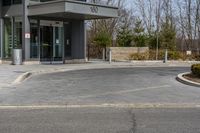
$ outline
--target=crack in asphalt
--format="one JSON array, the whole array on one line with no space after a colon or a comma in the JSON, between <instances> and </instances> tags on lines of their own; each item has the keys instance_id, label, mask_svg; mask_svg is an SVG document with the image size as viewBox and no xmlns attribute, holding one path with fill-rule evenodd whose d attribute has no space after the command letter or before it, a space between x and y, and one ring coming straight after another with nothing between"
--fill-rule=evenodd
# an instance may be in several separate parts
<instances>
[{"instance_id":1,"label":"crack in asphalt","mask_svg":"<svg viewBox=\"0 0 200 133\"><path fill-rule=\"evenodd\" d=\"M132 111L131 113L131 119L132 127L130 131L132 133L136 133L137 131L137 125L136 116Z\"/></svg>"}]
</instances>

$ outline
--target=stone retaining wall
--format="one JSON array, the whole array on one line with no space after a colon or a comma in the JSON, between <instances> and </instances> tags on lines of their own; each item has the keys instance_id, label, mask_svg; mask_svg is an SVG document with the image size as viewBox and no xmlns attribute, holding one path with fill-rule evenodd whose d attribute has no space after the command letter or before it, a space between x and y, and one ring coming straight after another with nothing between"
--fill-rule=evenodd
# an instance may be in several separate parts
<instances>
[{"instance_id":1,"label":"stone retaining wall","mask_svg":"<svg viewBox=\"0 0 200 133\"><path fill-rule=\"evenodd\" d=\"M111 48L107 48L107 58L109 58L109 50L113 51L112 52L112 60L115 61L121 61L128 60L130 59L130 55L135 53L139 53L140 54L149 52L149 48L147 47L109 47Z\"/></svg>"}]
</instances>

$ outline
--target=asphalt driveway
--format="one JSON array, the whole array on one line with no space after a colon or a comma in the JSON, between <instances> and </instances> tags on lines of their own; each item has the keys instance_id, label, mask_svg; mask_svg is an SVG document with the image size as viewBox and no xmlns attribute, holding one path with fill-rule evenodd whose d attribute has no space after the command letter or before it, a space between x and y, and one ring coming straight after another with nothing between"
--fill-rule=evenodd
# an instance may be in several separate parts
<instances>
[{"instance_id":1,"label":"asphalt driveway","mask_svg":"<svg viewBox=\"0 0 200 133\"><path fill-rule=\"evenodd\" d=\"M0 129L1 133L199 133L200 129L199 125L200 121L199 109L194 108L188 109L129 109L107 108L88 108L70 109L66 108L62 109L59 108L55 109L10 109L12 110L6 109L0 110Z\"/></svg>"},{"instance_id":2,"label":"asphalt driveway","mask_svg":"<svg viewBox=\"0 0 200 133\"><path fill-rule=\"evenodd\" d=\"M76 104L80 105L97 104L103 104L107 103L114 104L147 103L183 103L196 104L200 103L200 88L188 86L181 83L175 80L177 74L184 72L190 71L189 68L181 67L150 67L146 68L142 67L134 68L123 68L103 69L83 70L66 72L49 74L39 75L32 77L21 84L11 88L1 89L0 92L0 105L44 105L48 104L53 105L65 105Z\"/></svg>"}]
</instances>

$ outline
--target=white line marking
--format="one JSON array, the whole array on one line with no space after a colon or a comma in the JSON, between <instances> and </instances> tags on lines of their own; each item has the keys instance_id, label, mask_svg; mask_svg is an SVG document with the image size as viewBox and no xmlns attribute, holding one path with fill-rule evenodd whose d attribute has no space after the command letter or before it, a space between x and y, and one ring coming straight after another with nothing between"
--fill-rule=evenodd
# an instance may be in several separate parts
<instances>
[{"instance_id":1,"label":"white line marking","mask_svg":"<svg viewBox=\"0 0 200 133\"><path fill-rule=\"evenodd\" d=\"M176 103L146 103L128 104L114 104L104 103L106 104L92 105L38 105L16 106L0 106L0 110L3 109L9 109L13 110L18 109L65 109L70 108L68 109L85 108L126 108L139 109L143 109L164 108L196 108L200 108L200 106L199 104L191 103L184 103L180 104Z\"/></svg>"},{"instance_id":2,"label":"white line marking","mask_svg":"<svg viewBox=\"0 0 200 133\"><path fill-rule=\"evenodd\" d=\"M102 96L113 94L119 94L126 93L137 92L142 91L156 89L165 88L172 87L169 85L161 85L163 86L159 86L149 87L137 89L125 90L112 92L108 92L94 95L79 96L77 97L80 98L88 98Z\"/></svg>"}]
</instances>

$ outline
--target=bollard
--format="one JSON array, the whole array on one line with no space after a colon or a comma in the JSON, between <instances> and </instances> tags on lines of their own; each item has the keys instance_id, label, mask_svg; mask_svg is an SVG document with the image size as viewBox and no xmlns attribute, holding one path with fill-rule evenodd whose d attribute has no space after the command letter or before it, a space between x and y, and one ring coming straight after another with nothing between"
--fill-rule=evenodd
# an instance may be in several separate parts
<instances>
[{"instance_id":1,"label":"bollard","mask_svg":"<svg viewBox=\"0 0 200 133\"><path fill-rule=\"evenodd\" d=\"M112 61L112 52L110 48L109 50L109 62L111 65Z\"/></svg>"},{"instance_id":2,"label":"bollard","mask_svg":"<svg viewBox=\"0 0 200 133\"><path fill-rule=\"evenodd\" d=\"M103 49L103 53L102 60L105 61L106 60L105 55L106 55L105 50L106 49Z\"/></svg>"},{"instance_id":3,"label":"bollard","mask_svg":"<svg viewBox=\"0 0 200 133\"><path fill-rule=\"evenodd\" d=\"M167 63L168 59L168 50L166 48L165 53L164 61L162 62Z\"/></svg>"}]
</instances>

